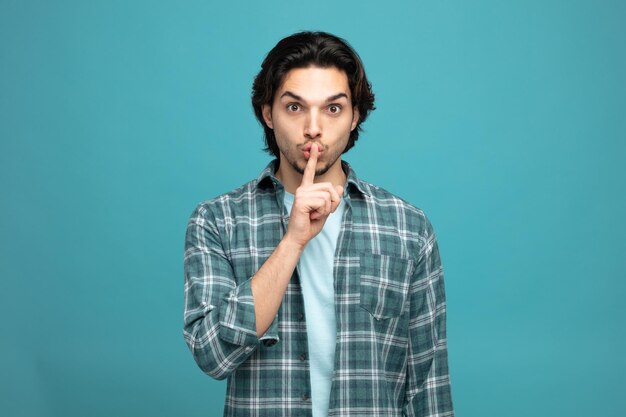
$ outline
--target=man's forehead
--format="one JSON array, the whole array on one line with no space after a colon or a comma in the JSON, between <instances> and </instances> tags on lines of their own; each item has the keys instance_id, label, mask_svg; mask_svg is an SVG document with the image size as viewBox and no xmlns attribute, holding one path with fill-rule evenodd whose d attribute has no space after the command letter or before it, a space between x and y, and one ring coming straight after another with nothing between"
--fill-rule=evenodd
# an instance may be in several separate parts
<instances>
[{"instance_id":1,"label":"man's forehead","mask_svg":"<svg viewBox=\"0 0 626 417\"><path fill-rule=\"evenodd\" d=\"M313 66L303 68L295 68L290 70L284 75L275 96L278 100L286 94L292 97L295 95L305 99L311 95L311 99L316 98L325 99L331 96L339 96L343 93L348 99L350 96L350 91L346 72L335 67L329 67L325 68Z\"/></svg>"}]
</instances>

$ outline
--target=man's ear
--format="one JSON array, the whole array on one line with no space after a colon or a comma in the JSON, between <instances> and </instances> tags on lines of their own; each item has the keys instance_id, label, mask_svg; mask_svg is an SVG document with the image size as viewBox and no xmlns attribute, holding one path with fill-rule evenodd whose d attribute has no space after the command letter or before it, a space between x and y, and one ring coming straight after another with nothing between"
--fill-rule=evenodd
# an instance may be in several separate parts
<instances>
[{"instance_id":1,"label":"man's ear","mask_svg":"<svg viewBox=\"0 0 626 417\"><path fill-rule=\"evenodd\" d=\"M357 106L354 106L353 109L353 119L351 127L351 132L356 127L359 120L359 111Z\"/></svg>"},{"instance_id":2,"label":"man's ear","mask_svg":"<svg viewBox=\"0 0 626 417\"><path fill-rule=\"evenodd\" d=\"M268 104L263 104L262 107L262 114L265 122L267 126L271 129L273 129L272 116L271 112L272 110L271 106Z\"/></svg>"}]
</instances>

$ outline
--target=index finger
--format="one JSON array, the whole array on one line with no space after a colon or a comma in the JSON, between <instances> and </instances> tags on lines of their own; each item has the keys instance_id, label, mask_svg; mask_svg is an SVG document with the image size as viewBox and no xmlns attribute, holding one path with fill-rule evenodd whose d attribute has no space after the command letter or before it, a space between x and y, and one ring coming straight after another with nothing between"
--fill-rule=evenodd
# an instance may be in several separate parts
<instances>
[{"instance_id":1,"label":"index finger","mask_svg":"<svg viewBox=\"0 0 626 417\"><path fill-rule=\"evenodd\" d=\"M301 185L309 185L314 183L315 172L316 168L318 152L319 152L317 144L313 144L310 149L310 155L305 168L303 175L302 181Z\"/></svg>"}]
</instances>

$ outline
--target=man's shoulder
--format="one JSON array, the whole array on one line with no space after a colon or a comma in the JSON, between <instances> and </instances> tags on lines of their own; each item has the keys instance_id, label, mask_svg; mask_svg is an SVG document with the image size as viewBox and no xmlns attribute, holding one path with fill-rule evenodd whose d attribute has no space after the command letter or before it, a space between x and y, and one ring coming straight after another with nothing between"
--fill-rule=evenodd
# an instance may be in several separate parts
<instances>
[{"instance_id":1,"label":"man's shoulder","mask_svg":"<svg viewBox=\"0 0 626 417\"><path fill-rule=\"evenodd\" d=\"M233 214L240 210L247 210L250 204L254 204L253 200L260 197L263 198L267 197L268 191L258 188L258 179L255 178L231 190L198 202L193 214L206 214L220 217L233 210Z\"/></svg>"},{"instance_id":2,"label":"man's shoulder","mask_svg":"<svg viewBox=\"0 0 626 417\"><path fill-rule=\"evenodd\" d=\"M395 208L402 211L408 215L414 216L419 218L426 219L426 215L422 209L396 194L382 187L367 181L359 179L359 181L365 190L369 191L369 198L374 206L380 206L381 208L388 207Z\"/></svg>"},{"instance_id":3,"label":"man's shoulder","mask_svg":"<svg viewBox=\"0 0 626 417\"><path fill-rule=\"evenodd\" d=\"M407 252L422 254L426 248L430 248L436 236L433 227L424 210L385 188L363 180L359 180L361 187L365 192L367 211L364 216L358 216L363 221L374 225L373 226L359 228L367 233L367 230L376 230L376 235L396 236L407 245Z\"/></svg>"}]
</instances>

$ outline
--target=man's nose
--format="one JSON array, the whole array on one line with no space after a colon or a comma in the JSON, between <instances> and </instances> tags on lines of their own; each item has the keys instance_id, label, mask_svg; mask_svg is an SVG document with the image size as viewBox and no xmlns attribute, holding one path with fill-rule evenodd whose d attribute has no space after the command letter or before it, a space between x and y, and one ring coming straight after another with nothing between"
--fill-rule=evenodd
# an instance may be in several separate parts
<instances>
[{"instance_id":1,"label":"man's nose","mask_svg":"<svg viewBox=\"0 0 626 417\"><path fill-rule=\"evenodd\" d=\"M315 138L321 135L321 127L320 122L321 122L319 113L317 109L312 109L308 114L308 116L305 122L304 135L309 138Z\"/></svg>"}]
</instances>

